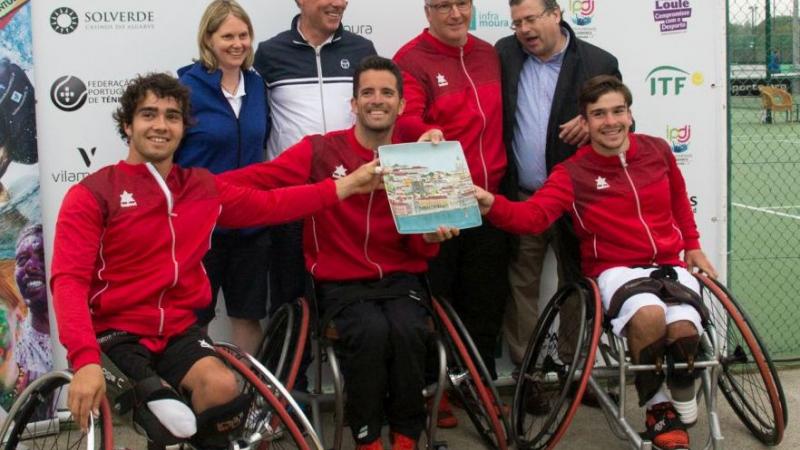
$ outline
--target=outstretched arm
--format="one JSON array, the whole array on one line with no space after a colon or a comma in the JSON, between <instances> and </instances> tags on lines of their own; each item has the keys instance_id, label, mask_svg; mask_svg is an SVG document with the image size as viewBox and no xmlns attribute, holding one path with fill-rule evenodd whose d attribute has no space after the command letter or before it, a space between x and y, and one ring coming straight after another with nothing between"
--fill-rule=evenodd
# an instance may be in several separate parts
<instances>
[{"instance_id":1,"label":"outstretched arm","mask_svg":"<svg viewBox=\"0 0 800 450\"><path fill-rule=\"evenodd\" d=\"M574 199L570 178L566 171L557 166L545 183L534 195L524 202L513 202L501 195L494 195L475 185L476 197L480 210L493 224L502 230L517 234L538 234L544 232L549 226L569 209Z\"/></svg>"}]
</instances>

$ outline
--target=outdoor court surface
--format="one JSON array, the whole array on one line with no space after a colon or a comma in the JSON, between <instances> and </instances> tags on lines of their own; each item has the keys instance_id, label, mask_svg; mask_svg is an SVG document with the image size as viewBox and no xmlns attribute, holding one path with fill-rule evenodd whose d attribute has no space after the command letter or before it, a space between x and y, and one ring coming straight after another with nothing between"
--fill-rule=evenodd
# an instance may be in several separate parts
<instances>
[{"instance_id":1,"label":"outdoor court surface","mask_svg":"<svg viewBox=\"0 0 800 450\"><path fill-rule=\"evenodd\" d=\"M730 183L731 190L729 263L730 271L728 284L754 322L773 357L797 357L800 353L800 333L796 333L800 315L797 301L800 290L800 122L787 122L785 113L775 113L772 124L762 123L758 99L733 97L731 103L731 160Z\"/></svg>"}]
</instances>

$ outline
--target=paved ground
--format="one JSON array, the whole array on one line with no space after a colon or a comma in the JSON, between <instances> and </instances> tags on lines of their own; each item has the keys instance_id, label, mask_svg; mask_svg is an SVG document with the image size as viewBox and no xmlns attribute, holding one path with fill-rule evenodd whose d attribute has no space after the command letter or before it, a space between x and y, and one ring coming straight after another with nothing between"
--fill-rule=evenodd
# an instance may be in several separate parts
<instances>
[{"instance_id":1,"label":"paved ground","mask_svg":"<svg viewBox=\"0 0 800 450\"><path fill-rule=\"evenodd\" d=\"M626 445L611 433L607 422L600 410L581 406L565 438L560 443L559 448L570 449L626 449ZM791 449L800 448L800 430L797 426L798 422L794 417L800 407L800 369L782 370L780 374L788 406L789 422L783 441L779 448ZM720 395L719 413L724 437L724 447L728 449L760 449L765 447L752 437ZM439 438L447 440L449 450L469 450L486 448L480 441L463 411L455 409L462 425L452 430L440 430ZM131 449L144 449L144 442L129 429L115 429L116 444L126 446ZM706 421L702 420L691 431L693 448L701 448L707 437ZM628 416L636 429L643 429L642 412L632 404ZM701 404L700 409L701 416L705 412ZM635 395L631 388L630 395ZM346 448L353 448L351 443Z\"/></svg>"}]
</instances>

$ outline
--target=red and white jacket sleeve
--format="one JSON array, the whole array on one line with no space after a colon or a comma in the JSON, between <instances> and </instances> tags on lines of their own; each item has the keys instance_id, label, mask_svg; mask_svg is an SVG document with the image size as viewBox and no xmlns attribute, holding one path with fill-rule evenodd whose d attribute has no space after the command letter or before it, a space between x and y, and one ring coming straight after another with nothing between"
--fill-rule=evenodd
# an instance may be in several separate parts
<instances>
[{"instance_id":1,"label":"red and white jacket sleeve","mask_svg":"<svg viewBox=\"0 0 800 450\"><path fill-rule=\"evenodd\" d=\"M284 223L302 218L339 202L335 183L331 178L312 184L305 184L309 178L311 159L311 146L305 139L271 162L255 164L239 170L228 172L217 177L218 188L220 192L223 206L218 224L227 227L238 227Z\"/></svg>"},{"instance_id":2,"label":"red and white jacket sleeve","mask_svg":"<svg viewBox=\"0 0 800 450\"><path fill-rule=\"evenodd\" d=\"M569 209L574 200L574 194L571 181L567 171L560 166L556 166L544 184L534 195L524 202L513 202L501 195L495 195L495 201L486 217L497 227L515 234L538 234L547 230L550 226L554 222Z\"/></svg>"},{"instance_id":3,"label":"red and white jacket sleeve","mask_svg":"<svg viewBox=\"0 0 800 450\"><path fill-rule=\"evenodd\" d=\"M79 184L72 187L67 193L62 203L57 220L50 282L60 341L67 351L67 357L72 369L77 370L88 364L100 362L100 349L93 329L89 306L89 292L99 254L104 226L101 210L94 197L87 188Z\"/></svg>"},{"instance_id":4,"label":"red and white jacket sleeve","mask_svg":"<svg viewBox=\"0 0 800 450\"><path fill-rule=\"evenodd\" d=\"M684 250L691 250L700 248L699 234L694 217L694 214L689 199L684 179L672 152L668 152L669 166L668 177L669 175L672 214L681 233L684 243Z\"/></svg>"},{"instance_id":5,"label":"red and white jacket sleeve","mask_svg":"<svg viewBox=\"0 0 800 450\"><path fill-rule=\"evenodd\" d=\"M263 190L272 189L281 187L294 186L307 183L310 178L312 159L312 149L311 142L308 138L304 138L298 143L287 149L272 161L254 164L246 167L217 175L217 179L231 184Z\"/></svg>"},{"instance_id":6,"label":"red and white jacket sleeve","mask_svg":"<svg viewBox=\"0 0 800 450\"><path fill-rule=\"evenodd\" d=\"M422 134L431 129L441 129L437 124L425 122L425 115L428 104L428 100L425 88L413 75L406 71L402 71L404 98L406 102L403 114L398 119L396 123L396 132L397 136L401 142L416 142Z\"/></svg>"}]
</instances>

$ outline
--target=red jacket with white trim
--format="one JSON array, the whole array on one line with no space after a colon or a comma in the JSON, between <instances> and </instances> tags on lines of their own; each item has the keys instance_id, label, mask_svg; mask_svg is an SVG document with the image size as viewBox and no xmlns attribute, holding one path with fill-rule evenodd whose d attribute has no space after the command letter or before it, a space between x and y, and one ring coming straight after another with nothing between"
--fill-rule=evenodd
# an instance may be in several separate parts
<instances>
[{"instance_id":1,"label":"red jacket with white trim","mask_svg":"<svg viewBox=\"0 0 800 450\"><path fill-rule=\"evenodd\" d=\"M519 234L536 234L544 231L564 213L570 213L580 244L583 273L594 278L610 267L661 264L685 266L679 255L683 250L700 249L699 236L687 193L685 182L667 143L661 139L641 134L630 134L630 147L624 155L608 157L599 154L589 145L579 148L575 155L555 167L543 186L526 202L512 202L498 194L487 217L495 225L507 231Z\"/></svg>"},{"instance_id":2,"label":"red jacket with white trim","mask_svg":"<svg viewBox=\"0 0 800 450\"><path fill-rule=\"evenodd\" d=\"M385 190L376 190L370 194L353 195L333 207L320 211L305 219L303 242L306 267L317 281L331 281L375 280L397 272L418 274L427 271L427 261L438 253L439 245L425 243L421 235L402 235L397 232ZM353 128L320 135L308 136L270 162L256 164L220 175L227 182L264 189L319 181L346 175L377 156L373 150L363 147L356 139Z\"/></svg>"},{"instance_id":3,"label":"red jacket with white trim","mask_svg":"<svg viewBox=\"0 0 800 450\"><path fill-rule=\"evenodd\" d=\"M490 44L471 35L463 47L452 47L441 42L426 30L403 46L393 58L402 71L404 83L405 110L398 120L398 129L404 141L411 142L430 128L440 128L447 140L460 140L472 176L473 182L491 192L497 192L500 182L506 171L507 161L502 132L503 115L501 89L501 74L498 56Z\"/></svg>"},{"instance_id":4,"label":"red jacket with white trim","mask_svg":"<svg viewBox=\"0 0 800 450\"><path fill-rule=\"evenodd\" d=\"M51 282L60 340L67 350L67 358L75 370L89 363L99 363L101 357L95 334L110 329L124 330L142 337L141 343L156 353L163 351L169 338L179 334L195 323L195 310L207 306L211 299L210 285L201 261L209 248L211 233L216 224L227 227L241 227L272 224L294 220L338 202L335 184L329 180L319 184L268 192L252 190L221 182L205 169L185 169L174 166L165 181L151 164L129 164L123 161L91 174L69 190L63 201L57 220Z\"/></svg>"}]
</instances>

